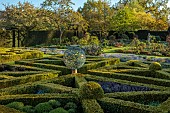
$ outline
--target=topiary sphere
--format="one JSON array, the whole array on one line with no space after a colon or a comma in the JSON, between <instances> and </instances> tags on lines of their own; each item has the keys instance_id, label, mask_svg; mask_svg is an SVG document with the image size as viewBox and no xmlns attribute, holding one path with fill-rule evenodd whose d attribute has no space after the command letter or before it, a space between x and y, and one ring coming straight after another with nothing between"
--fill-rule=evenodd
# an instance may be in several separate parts
<instances>
[{"instance_id":1,"label":"topiary sphere","mask_svg":"<svg viewBox=\"0 0 170 113\"><path fill-rule=\"evenodd\" d=\"M99 86L101 85L95 82L89 81L91 82L88 82L82 85L79 90L79 95L81 99L95 99L102 98L104 96L104 92L101 86Z\"/></svg>"},{"instance_id":2,"label":"topiary sphere","mask_svg":"<svg viewBox=\"0 0 170 113\"><path fill-rule=\"evenodd\" d=\"M49 100L48 103L54 108L60 107L61 105L61 103L59 101L55 100Z\"/></svg>"},{"instance_id":3,"label":"topiary sphere","mask_svg":"<svg viewBox=\"0 0 170 113\"><path fill-rule=\"evenodd\" d=\"M76 110L74 109L70 109L69 108L68 113L76 113Z\"/></svg>"},{"instance_id":4,"label":"topiary sphere","mask_svg":"<svg viewBox=\"0 0 170 113\"><path fill-rule=\"evenodd\" d=\"M48 112L53 109L51 105L47 102L43 102L45 103L39 103L39 104L35 106L35 109L36 113L39 113Z\"/></svg>"},{"instance_id":5,"label":"topiary sphere","mask_svg":"<svg viewBox=\"0 0 170 113\"><path fill-rule=\"evenodd\" d=\"M49 113L70 113L61 107L59 107L55 109L50 111Z\"/></svg>"},{"instance_id":6,"label":"topiary sphere","mask_svg":"<svg viewBox=\"0 0 170 113\"><path fill-rule=\"evenodd\" d=\"M159 70L161 70L162 69L161 64L157 62L154 62L150 64L149 69L150 70L154 71Z\"/></svg>"},{"instance_id":7,"label":"topiary sphere","mask_svg":"<svg viewBox=\"0 0 170 113\"><path fill-rule=\"evenodd\" d=\"M69 109L76 109L77 107L77 105L73 102L68 102L64 107L64 109L68 110Z\"/></svg>"},{"instance_id":8,"label":"topiary sphere","mask_svg":"<svg viewBox=\"0 0 170 113\"><path fill-rule=\"evenodd\" d=\"M70 69L77 69L83 66L85 62L86 59L85 54L83 50L77 46L71 46L64 52L64 56L63 59L66 66Z\"/></svg>"},{"instance_id":9,"label":"topiary sphere","mask_svg":"<svg viewBox=\"0 0 170 113\"><path fill-rule=\"evenodd\" d=\"M35 111L33 106L27 105L23 107L22 110L23 112L30 113L34 113Z\"/></svg>"}]
</instances>

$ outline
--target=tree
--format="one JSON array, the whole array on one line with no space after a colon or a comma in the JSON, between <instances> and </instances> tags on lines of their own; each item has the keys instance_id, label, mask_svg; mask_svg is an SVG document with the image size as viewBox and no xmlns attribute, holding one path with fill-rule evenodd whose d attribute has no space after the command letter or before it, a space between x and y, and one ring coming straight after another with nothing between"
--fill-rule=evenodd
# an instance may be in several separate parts
<instances>
[{"instance_id":1,"label":"tree","mask_svg":"<svg viewBox=\"0 0 170 113\"><path fill-rule=\"evenodd\" d=\"M117 5L117 10L115 14L112 18L110 22L111 28L112 29L121 32L129 31L142 30L166 30L167 28L167 21L165 21L162 19L158 19L150 13L146 12L146 9L137 1L130 1L126 2L124 1L125 3L120 2L119 4L125 4L124 6L118 7Z\"/></svg>"},{"instance_id":2,"label":"tree","mask_svg":"<svg viewBox=\"0 0 170 113\"><path fill-rule=\"evenodd\" d=\"M135 16L133 10L129 9L131 8L125 7L123 9L119 9L116 14L112 17L112 21L110 21L111 23L110 22L111 26L111 30L112 28L113 30L121 33L125 33L127 31L135 31L136 29L137 21Z\"/></svg>"},{"instance_id":3,"label":"tree","mask_svg":"<svg viewBox=\"0 0 170 113\"><path fill-rule=\"evenodd\" d=\"M111 18L114 13L111 9L110 6L109 2L106 0L102 0L104 1L100 0L96 1L92 0L89 0L85 3L84 4L83 8L80 7L78 10L78 12L80 12L85 19L87 22L88 20L90 30L97 31L105 31L109 30L109 22Z\"/></svg>"},{"instance_id":4,"label":"tree","mask_svg":"<svg viewBox=\"0 0 170 113\"><path fill-rule=\"evenodd\" d=\"M72 11L72 7L70 6L74 4L70 1L72 0L46 0L41 4L42 8L43 8L52 12L50 15L50 20L53 24L51 25L60 31L60 45L61 43L61 39L63 34L66 29L68 29L68 24L69 20L68 16Z\"/></svg>"},{"instance_id":5,"label":"tree","mask_svg":"<svg viewBox=\"0 0 170 113\"><path fill-rule=\"evenodd\" d=\"M88 29L88 23L79 12L72 11L68 16L69 20L69 24L68 22L69 27L67 27L71 30L75 30L75 28L77 32L84 31L85 33Z\"/></svg>"},{"instance_id":6,"label":"tree","mask_svg":"<svg viewBox=\"0 0 170 113\"><path fill-rule=\"evenodd\" d=\"M45 11L39 10L41 9L36 8L31 4L28 2L24 2L23 4L19 2L17 6L13 5L3 5L5 6L5 10L2 16L3 19L4 17L3 25L5 25L7 27L16 27L22 31L22 33L21 33L23 37L22 44L22 46L24 42L28 37L28 32L32 30L36 30L38 27L38 30L41 26L44 29L42 24L41 24L44 18L43 16L44 12Z\"/></svg>"},{"instance_id":7,"label":"tree","mask_svg":"<svg viewBox=\"0 0 170 113\"><path fill-rule=\"evenodd\" d=\"M151 29L156 30L166 30L168 26L168 16L170 13L170 9L168 6L167 8L168 0L120 0L114 8L118 10L119 9L124 7L125 6L130 6L135 3L137 3L143 8L145 13L149 14L153 17L155 18L154 28Z\"/></svg>"}]
</instances>

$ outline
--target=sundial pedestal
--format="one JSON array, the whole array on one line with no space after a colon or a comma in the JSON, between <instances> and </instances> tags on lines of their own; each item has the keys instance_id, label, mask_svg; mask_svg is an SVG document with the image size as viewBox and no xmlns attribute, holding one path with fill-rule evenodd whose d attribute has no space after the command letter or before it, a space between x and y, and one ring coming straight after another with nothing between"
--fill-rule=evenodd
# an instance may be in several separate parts
<instances>
[{"instance_id":1,"label":"sundial pedestal","mask_svg":"<svg viewBox=\"0 0 170 113\"><path fill-rule=\"evenodd\" d=\"M72 74L76 74L77 73L77 69L72 69Z\"/></svg>"}]
</instances>

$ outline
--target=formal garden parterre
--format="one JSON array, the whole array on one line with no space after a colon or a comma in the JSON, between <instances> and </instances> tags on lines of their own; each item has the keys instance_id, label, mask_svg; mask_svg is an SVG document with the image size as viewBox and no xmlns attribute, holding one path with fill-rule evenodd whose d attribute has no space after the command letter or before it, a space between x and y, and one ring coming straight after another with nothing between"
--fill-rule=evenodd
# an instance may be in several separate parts
<instances>
[{"instance_id":1,"label":"formal garden parterre","mask_svg":"<svg viewBox=\"0 0 170 113\"><path fill-rule=\"evenodd\" d=\"M31 113L101 113L130 113L134 112L139 113L167 113L170 111L169 107L170 85L170 75L169 68L162 68L160 64L156 62L148 63L143 62L138 60L130 60L126 62L120 62L120 58L107 58L96 56L86 56L86 61L83 67L79 68L77 74L71 74L71 70L66 67L63 61L63 55L52 55L50 56L42 57L38 57L31 59L25 59L16 61L13 63L5 63L1 65L0 80L0 103L2 107L1 112L6 112L6 113L10 111L16 113L22 112Z\"/></svg>"},{"instance_id":2,"label":"formal garden parterre","mask_svg":"<svg viewBox=\"0 0 170 113\"><path fill-rule=\"evenodd\" d=\"M23 3L19 0L18 4L5 4L6 1L3 1L4 10L0 12L0 113L170 113L170 24L169 13L170 9L168 0L120 0L116 2L114 0L87 0L82 7L79 7L77 11L73 8L73 0L44 0L39 7L34 7L33 2L24 1ZM69 51L68 45L75 49ZM81 2L84 0L77 0L76 2Z\"/></svg>"}]
</instances>

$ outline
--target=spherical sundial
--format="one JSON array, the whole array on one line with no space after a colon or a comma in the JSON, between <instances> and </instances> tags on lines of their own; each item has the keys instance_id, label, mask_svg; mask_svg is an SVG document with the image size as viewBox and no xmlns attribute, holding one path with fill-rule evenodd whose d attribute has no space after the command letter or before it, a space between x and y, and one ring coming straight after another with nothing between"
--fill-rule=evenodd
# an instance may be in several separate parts
<instances>
[{"instance_id":1,"label":"spherical sundial","mask_svg":"<svg viewBox=\"0 0 170 113\"><path fill-rule=\"evenodd\" d=\"M68 47L68 49L64 52L64 56L63 59L66 66L70 69L74 70L76 74L78 68L81 68L84 64L86 59L84 51L79 47L75 45L73 46Z\"/></svg>"}]
</instances>

